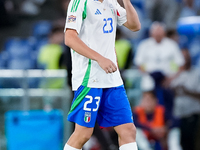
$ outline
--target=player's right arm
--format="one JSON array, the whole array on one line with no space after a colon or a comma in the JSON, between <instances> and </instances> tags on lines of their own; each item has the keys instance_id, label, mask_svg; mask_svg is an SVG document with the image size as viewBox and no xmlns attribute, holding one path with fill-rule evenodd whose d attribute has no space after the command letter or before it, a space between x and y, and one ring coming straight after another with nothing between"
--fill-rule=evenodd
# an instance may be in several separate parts
<instances>
[{"instance_id":1,"label":"player's right arm","mask_svg":"<svg viewBox=\"0 0 200 150\"><path fill-rule=\"evenodd\" d=\"M82 55L92 60L93 60L97 61L101 68L107 73L111 73L116 71L117 69L116 65L110 60L104 57L98 53L87 46L78 36L78 34L76 30L72 29L66 29L65 34L65 44L81 55Z\"/></svg>"}]
</instances>

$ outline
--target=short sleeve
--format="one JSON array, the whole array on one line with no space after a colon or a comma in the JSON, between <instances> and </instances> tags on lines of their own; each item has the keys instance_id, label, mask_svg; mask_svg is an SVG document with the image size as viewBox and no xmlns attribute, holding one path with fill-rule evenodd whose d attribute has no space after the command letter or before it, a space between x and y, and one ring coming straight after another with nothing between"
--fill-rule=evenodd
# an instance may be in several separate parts
<instances>
[{"instance_id":1,"label":"short sleeve","mask_svg":"<svg viewBox=\"0 0 200 150\"><path fill-rule=\"evenodd\" d=\"M65 26L64 32L65 32L67 28L76 30L79 35L80 32L83 19L83 15L85 4L85 0L71 0L69 4L67 14Z\"/></svg>"},{"instance_id":2,"label":"short sleeve","mask_svg":"<svg viewBox=\"0 0 200 150\"><path fill-rule=\"evenodd\" d=\"M117 18L117 22L119 26L123 25L127 20L126 14L126 10L122 7L120 6L118 2L116 2L117 7L116 5Z\"/></svg>"}]
</instances>

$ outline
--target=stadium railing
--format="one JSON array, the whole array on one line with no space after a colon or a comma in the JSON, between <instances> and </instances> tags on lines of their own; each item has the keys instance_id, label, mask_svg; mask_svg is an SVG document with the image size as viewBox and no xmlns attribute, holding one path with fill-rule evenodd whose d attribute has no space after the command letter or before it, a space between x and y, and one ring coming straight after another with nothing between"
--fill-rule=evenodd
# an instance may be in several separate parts
<instances>
[{"instance_id":1,"label":"stadium railing","mask_svg":"<svg viewBox=\"0 0 200 150\"><path fill-rule=\"evenodd\" d=\"M64 142L70 136L72 128L72 124L66 120L67 114L70 108L71 101L72 97L71 89L67 85L67 74L66 70L0 70L0 81L12 79L9 83L17 80L21 83L22 87L14 88L11 87L7 88L1 87L0 90L0 150L6 150L5 124L5 112L12 110L21 110L25 111L34 110L45 109L48 111L52 109L58 109L63 112L64 132ZM61 88L39 88L41 87L35 88L29 88L29 79L39 79L43 80L48 79L63 79L65 85Z\"/></svg>"},{"instance_id":2,"label":"stadium railing","mask_svg":"<svg viewBox=\"0 0 200 150\"><path fill-rule=\"evenodd\" d=\"M67 74L66 70L0 70L0 82L6 80L8 84L11 84L11 86L4 87L0 85L0 150L6 150L5 123L4 124L5 118L5 112L12 110L20 110L27 111L32 110L47 109L59 109L63 111L64 133L64 142L66 142L72 131L72 124L66 120L67 114L70 108L71 103L72 99L72 94L71 90L67 84ZM140 83L141 77L141 73L136 69L130 69L124 71L122 75L124 78L128 97L132 106L138 105L140 98L141 94ZM30 86L30 79L39 79L42 81L49 79L54 79L52 80L59 79L63 79L64 87L60 88L42 88L39 86ZM17 81L21 84L16 87L12 88L12 84ZM39 80L32 80L33 82L36 81L36 82ZM11 79L10 83L7 81Z\"/></svg>"}]
</instances>

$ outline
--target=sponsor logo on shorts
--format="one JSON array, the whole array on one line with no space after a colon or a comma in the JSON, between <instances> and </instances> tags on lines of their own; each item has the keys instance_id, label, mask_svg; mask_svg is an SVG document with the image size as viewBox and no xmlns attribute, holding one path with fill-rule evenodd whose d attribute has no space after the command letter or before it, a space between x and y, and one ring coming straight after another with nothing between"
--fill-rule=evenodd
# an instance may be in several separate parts
<instances>
[{"instance_id":1,"label":"sponsor logo on shorts","mask_svg":"<svg viewBox=\"0 0 200 150\"><path fill-rule=\"evenodd\" d=\"M68 23L73 22L75 23L76 21L76 16L70 15L68 18Z\"/></svg>"},{"instance_id":2,"label":"sponsor logo on shorts","mask_svg":"<svg viewBox=\"0 0 200 150\"><path fill-rule=\"evenodd\" d=\"M88 123L91 121L91 113L89 112L85 112L84 120L87 124Z\"/></svg>"}]
</instances>

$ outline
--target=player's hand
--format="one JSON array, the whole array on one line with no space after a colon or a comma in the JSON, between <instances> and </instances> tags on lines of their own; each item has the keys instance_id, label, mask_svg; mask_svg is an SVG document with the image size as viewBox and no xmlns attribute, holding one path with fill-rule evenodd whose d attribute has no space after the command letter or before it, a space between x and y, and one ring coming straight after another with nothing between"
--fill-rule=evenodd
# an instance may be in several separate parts
<instances>
[{"instance_id":1,"label":"player's hand","mask_svg":"<svg viewBox=\"0 0 200 150\"><path fill-rule=\"evenodd\" d=\"M97 61L101 68L107 73L112 73L116 71L117 69L116 65L110 60L104 57L102 57L97 60Z\"/></svg>"}]
</instances>

